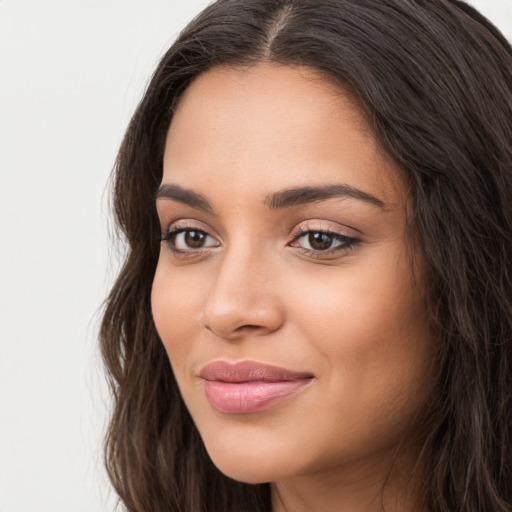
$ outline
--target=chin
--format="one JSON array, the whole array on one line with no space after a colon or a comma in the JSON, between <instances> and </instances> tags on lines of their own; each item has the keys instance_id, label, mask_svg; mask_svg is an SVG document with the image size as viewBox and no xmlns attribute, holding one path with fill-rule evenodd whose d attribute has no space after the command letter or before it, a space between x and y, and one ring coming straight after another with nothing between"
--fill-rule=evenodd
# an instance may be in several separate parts
<instances>
[{"instance_id":1,"label":"chin","mask_svg":"<svg viewBox=\"0 0 512 512\"><path fill-rule=\"evenodd\" d=\"M231 468L230 467L231 471L225 471L218 466L216 466L224 475L234 480L244 483L254 485L267 483L275 480L274 478L270 478L266 475L260 471L254 470L257 468L251 468L247 466L244 468L241 467Z\"/></svg>"},{"instance_id":2,"label":"chin","mask_svg":"<svg viewBox=\"0 0 512 512\"><path fill-rule=\"evenodd\" d=\"M283 458L279 457L277 453L269 453L268 447L259 449L245 446L237 447L230 446L226 447L206 445L207 451L212 461L219 471L231 479L249 484L261 484L277 480L286 476L286 469L282 463Z\"/></svg>"}]
</instances>

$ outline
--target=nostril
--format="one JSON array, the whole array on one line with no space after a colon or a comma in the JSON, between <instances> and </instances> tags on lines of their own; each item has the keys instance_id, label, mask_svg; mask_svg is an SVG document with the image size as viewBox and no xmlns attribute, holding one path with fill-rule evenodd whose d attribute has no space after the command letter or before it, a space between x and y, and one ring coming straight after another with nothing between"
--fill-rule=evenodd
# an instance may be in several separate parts
<instances>
[{"instance_id":1,"label":"nostril","mask_svg":"<svg viewBox=\"0 0 512 512\"><path fill-rule=\"evenodd\" d=\"M249 324L247 325L243 325L237 328L236 331L245 330L243 329L251 330L258 329L262 326L255 325L251 325Z\"/></svg>"},{"instance_id":2,"label":"nostril","mask_svg":"<svg viewBox=\"0 0 512 512\"><path fill-rule=\"evenodd\" d=\"M261 326L248 324L247 325L243 325L235 329L235 331L250 330L255 330L261 328ZM209 325L205 324L204 327L208 330L212 332L214 332L214 331Z\"/></svg>"}]
</instances>

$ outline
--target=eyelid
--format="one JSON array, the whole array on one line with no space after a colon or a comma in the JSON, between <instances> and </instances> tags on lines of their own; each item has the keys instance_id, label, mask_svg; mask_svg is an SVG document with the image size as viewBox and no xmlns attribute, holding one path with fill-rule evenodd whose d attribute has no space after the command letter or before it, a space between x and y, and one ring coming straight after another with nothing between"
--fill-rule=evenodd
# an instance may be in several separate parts
<instances>
[{"instance_id":1,"label":"eyelid","mask_svg":"<svg viewBox=\"0 0 512 512\"><path fill-rule=\"evenodd\" d=\"M162 234L166 234L177 231L182 230L194 230L203 231L209 235L217 240L221 241L221 238L215 230L208 225L203 222L196 219L190 218L185 218L181 219L177 219L167 223L167 228L161 230Z\"/></svg>"},{"instance_id":2,"label":"eyelid","mask_svg":"<svg viewBox=\"0 0 512 512\"><path fill-rule=\"evenodd\" d=\"M183 258L200 256L220 246L221 244L220 237L207 225L202 222L191 218L175 220L169 223L167 228L161 230L160 242L165 244L171 251L175 257ZM176 247L174 241L182 232L192 231L201 232L211 239L215 241L215 244L206 245L202 247L185 249L180 249Z\"/></svg>"},{"instance_id":3,"label":"eyelid","mask_svg":"<svg viewBox=\"0 0 512 512\"><path fill-rule=\"evenodd\" d=\"M355 228L345 225L343 225L322 219L309 219L302 222L293 228L291 235L292 239L294 239L310 232L323 232L350 238L359 238L362 233Z\"/></svg>"},{"instance_id":4,"label":"eyelid","mask_svg":"<svg viewBox=\"0 0 512 512\"><path fill-rule=\"evenodd\" d=\"M343 229L340 225L336 224L336 227L332 227L333 223L328 222L326 227L326 220L309 220L293 228L292 240L287 245L307 257L323 261L335 260L343 257L362 242L361 238L352 234L354 231L361 232L352 228L348 228L352 233L346 233L347 229ZM323 233L336 240L335 246L324 249L318 249L303 247L298 244L300 240L312 233Z\"/></svg>"},{"instance_id":5,"label":"eyelid","mask_svg":"<svg viewBox=\"0 0 512 512\"><path fill-rule=\"evenodd\" d=\"M321 219L308 219L295 226L286 245L303 254L319 259L332 259L341 257L362 241L358 235L360 231L348 226ZM167 247L177 256L182 257L198 256L208 253L222 245L222 240L210 226L195 219L185 218L187 219L178 219L170 222L168 228L162 231L160 242L166 242ZM185 231L199 231L203 233L214 242L200 247L192 247L179 249L175 242L176 238ZM311 247L304 247L299 244L300 239L312 233L323 233L333 239L333 246L323 249Z\"/></svg>"}]
</instances>

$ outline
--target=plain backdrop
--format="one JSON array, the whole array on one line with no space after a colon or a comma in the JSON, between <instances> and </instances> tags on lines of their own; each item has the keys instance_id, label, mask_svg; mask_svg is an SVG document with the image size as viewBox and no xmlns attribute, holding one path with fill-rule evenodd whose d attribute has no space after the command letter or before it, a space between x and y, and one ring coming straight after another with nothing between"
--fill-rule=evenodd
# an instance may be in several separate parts
<instances>
[{"instance_id":1,"label":"plain backdrop","mask_svg":"<svg viewBox=\"0 0 512 512\"><path fill-rule=\"evenodd\" d=\"M109 235L107 182L124 129L158 60L183 26L209 2L200 0L66 0L0 0L0 512L112 512L116 504L102 467L101 440L109 406L97 346L98 311L115 274L119 259ZM512 39L512 0L475 0L471 1Z\"/></svg>"}]
</instances>

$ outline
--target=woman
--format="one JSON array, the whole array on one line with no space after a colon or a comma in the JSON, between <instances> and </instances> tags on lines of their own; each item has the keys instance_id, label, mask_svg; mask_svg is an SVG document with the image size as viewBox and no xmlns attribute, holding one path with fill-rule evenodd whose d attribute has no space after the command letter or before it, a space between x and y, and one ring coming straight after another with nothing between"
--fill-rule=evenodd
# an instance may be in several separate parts
<instances>
[{"instance_id":1,"label":"woman","mask_svg":"<svg viewBox=\"0 0 512 512\"><path fill-rule=\"evenodd\" d=\"M107 467L120 500L129 511L457 511L512 511L511 377L512 299L512 50L499 31L467 4L453 0L317 0L219 0L206 9L187 27L161 61L132 120L119 153L114 179L114 215L129 244L126 262L107 302L101 333L102 348L114 395L114 408L106 444Z\"/></svg>"}]
</instances>

